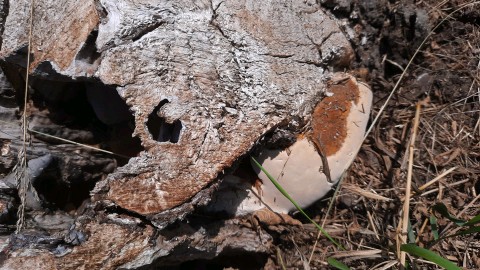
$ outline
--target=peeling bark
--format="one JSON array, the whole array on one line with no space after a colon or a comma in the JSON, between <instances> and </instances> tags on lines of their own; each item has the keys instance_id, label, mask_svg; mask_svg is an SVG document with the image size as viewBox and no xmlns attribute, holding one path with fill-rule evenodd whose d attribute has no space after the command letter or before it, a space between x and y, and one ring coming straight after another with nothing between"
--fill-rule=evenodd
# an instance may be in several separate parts
<instances>
[{"instance_id":1,"label":"peeling bark","mask_svg":"<svg viewBox=\"0 0 480 270\"><path fill-rule=\"evenodd\" d=\"M130 0L64 1L36 0L34 8L32 50L33 61L28 69L32 77L30 113L32 129L87 144L101 146L131 158L127 161L94 153L79 146L69 146L36 133L29 159L52 153L69 168L76 163L80 169L79 178L97 184L83 203L77 202L74 208L60 207L63 212L53 220L69 225L58 231L35 231L40 222L32 222L31 229L36 233L28 241L48 244L20 245L18 240L29 233L12 236L2 251L8 257L2 267L6 270L35 265L37 269L71 269L79 267L97 269L131 269L163 263L177 263L195 259L210 259L233 250L267 253L272 239L265 231L259 234L233 220L213 222L195 221L195 226L180 222L197 208L208 203L222 176L267 133L278 127L298 131L309 121L312 110L323 95L325 80L333 70L347 66L353 57L352 49L334 21L313 1L134 1ZM0 18L6 14L0 54L3 69L16 90L16 104L20 100L26 65L26 47L28 42L29 0L12 1L0 11ZM18 136L2 138L3 146L11 144L12 154L7 159L13 161L19 145ZM19 136L18 125L2 124L2 128ZM8 112L11 123L18 123L18 113L11 107ZM71 152L83 156L74 163L64 163L72 158ZM194 249L188 257L178 257L185 252L185 246ZM42 208L59 211L58 207L43 204ZM73 173L67 169L60 171L60 177ZM34 217L41 209L32 210L29 217ZM114 169L116 162L123 166ZM41 200L48 201L43 193Z\"/></svg>"}]
</instances>

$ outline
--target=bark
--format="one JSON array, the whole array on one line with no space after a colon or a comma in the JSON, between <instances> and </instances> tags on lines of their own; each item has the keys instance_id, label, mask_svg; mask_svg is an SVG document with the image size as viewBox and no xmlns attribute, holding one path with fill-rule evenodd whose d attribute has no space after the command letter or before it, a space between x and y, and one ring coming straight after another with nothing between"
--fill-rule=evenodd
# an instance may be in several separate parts
<instances>
[{"instance_id":1,"label":"bark","mask_svg":"<svg viewBox=\"0 0 480 270\"><path fill-rule=\"evenodd\" d=\"M242 225L235 220L213 221L195 219L191 214L197 208L207 204L223 176L267 133L278 127L297 131L307 123L313 107L323 96L325 81L331 71L348 65L353 56L351 47L335 22L313 1L157 1L108 0L64 1L36 0L33 13L32 62L28 69L31 77L29 111L30 129L86 144L100 146L121 155L110 156L33 133L28 160L51 155L46 172L42 171L32 181L39 196L38 207L29 207L30 229L4 240L9 244L2 249L6 260L2 268L11 269L34 265L39 269L71 269L80 267L98 269L132 269L150 265L176 263L198 259L209 259L236 251L268 253L272 238ZM0 58L4 72L15 89L8 95L2 92L2 121L2 130L11 135L1 137L3 148L9 148L8 155L1 155L6 184L20 146L19 119L26 65L30 0L0 1L1 42ZM81 194L78 199L52 199L48 192ZM12 184L0 191L11 201L17 201ZM9 216L15 207L10 202Z\"/></svg>"}]
</instances>

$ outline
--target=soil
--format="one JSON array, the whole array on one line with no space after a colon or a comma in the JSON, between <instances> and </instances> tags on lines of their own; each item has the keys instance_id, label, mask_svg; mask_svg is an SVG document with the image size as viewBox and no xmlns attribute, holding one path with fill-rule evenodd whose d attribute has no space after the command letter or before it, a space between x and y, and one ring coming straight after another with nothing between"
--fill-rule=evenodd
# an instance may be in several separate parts
<instances>
[{"instance_id":1,"label":"soil","mask_svg":"<svg viewBox=\"0 0 480 270\"><path fill-rule=\"evenodd\" d=\"M466 7L447 18L450 13L467 3L466 1L439 1L377 0L361 1L339 0L324 0L322 5L343 23L356 52L356 58L351 70L356 76L370 84L374 92L374 106L372 117L380 116L366 140L353 166L346 176L328 213L329 204L333 194L308 209L308 213L345 247L345 251L340 250L322 236L314 249L317 232L313 225L299 215L294 216L303 222L303 227L266 228L278 232L276 247L264 268L311 269L330 269L325 259L333 257L354 269L377 269L391 265L383 269L399 269L397 246L407 177L409 145L412 135L416 104L422 104L418 131L415 141L412 177L412 190L416 193L410 200L410 221L415 243L419 246L428 248L466 269L480 269L479 249L480 239L478 234L449 238L432 245L433 237L430 221L433 204L444 203L451 214L460 219L467 220L479 214L480 168L480 3ZM458 231L458 227L451 221L437 213L439 231L441 235L449 235ZM416 269L443 269L433 264L407 256L407 262ZM452 168L432 185L420 191L419 187ZM395 85L401 79L381 115L381 108L386 102ZM415 52L426 37L426 42L412 61ZM446 18L446 20L428 36L434 27ZM400 76L405 68L405 77ZM412 64L406 69L410 60Z\"/></svg>"}]
</instances>

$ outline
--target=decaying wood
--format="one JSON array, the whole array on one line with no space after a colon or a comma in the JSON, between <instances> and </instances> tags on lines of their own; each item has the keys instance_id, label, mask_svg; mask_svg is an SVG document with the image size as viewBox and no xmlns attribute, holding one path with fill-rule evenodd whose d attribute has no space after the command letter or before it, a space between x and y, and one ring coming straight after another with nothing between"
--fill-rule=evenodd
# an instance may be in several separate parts
<instances>
[{"instance_id":1,"label":"decaying wood","mask_svg":"<svg viewBox=\"0 0 480 270\"><path fill-rule=\"evenodd\" d=\"M124 131L133 126L132 134L141 144L142 149L125 164L110 173L108 165L116 160L103 156L95 158L92 151L36 136L31 158L48 154L56 156L59 162L72 159L71 152L80 156L81 179L87 179L94 163L98 173L107 177L93 176L89 180L97 182L89 199L75 209L61 208L54 219L61 223L73 222L68 217L75 217L75 223L55 231L38 232L33 221L31 230L9 238L2 252L8 255L3 267L9 269L36 265L38 269L71 269L80 267L96 269L133 268L154 264L175 263L195 259L208 259L228 250L268 252L271 236L241 226L233 221L213 223L211 227L193 227L176 221L183 219L199 206L207 204L221 176L265 134L278 126L297 131L308 122L312 109L322 97L325 80L332 70L348 65L353 56L352 49L334 20L322 11L316 1L159 1L108 0L66 1L36 0L34 9L32 49L33 63L28 69L32 77L31 92L33 99L30 111L34 127L47 133L89 144L106 145L111 149L134 148L126 145ZM0 55L5 73L15 88L19 90L26 68L27 23L30 0L0 2L0 21L4 22ZM178 257L185 245L196 250L191 257ZM19 144L16 136L2 139L3 146ZM3 106L13 124L20 115ZM97 127L109 130L107 137L98 136ZM0 125L16 135L15 124ZM33 211L29 217L43 216L41 208ZM79 121L89 113L95 121ZM61 176L72 173L65 169ZM18 148L11 147L12 154Z\"/></svg>"}]
</instances>

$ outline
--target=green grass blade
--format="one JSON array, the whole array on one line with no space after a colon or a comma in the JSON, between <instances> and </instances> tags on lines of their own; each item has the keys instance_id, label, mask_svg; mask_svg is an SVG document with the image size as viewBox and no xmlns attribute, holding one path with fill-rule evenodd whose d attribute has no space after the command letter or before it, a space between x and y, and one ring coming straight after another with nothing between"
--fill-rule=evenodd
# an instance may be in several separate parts
<instances>
[{"instance_id":1,"label":"green grass blade","mask_svg":"<svg viewBox=\"0 0 480 270\"><path fill-rule=\"evenodd\" d=\"M408 225L407 232L408 242L411 243L415 243L416 241L415 231L414 231L412 227L411 222L412 221L408 220Z\"/></svg>"},{"instance_id":2,"label":"green grass blade","mask_svg":"<svg viewBox=\"0 0 480 270\"><path fill-rule=\"evenodd\" d=\"M452 235L450 235L444 238L451 237L452 237L464 235L468 235L480 232L480 226L474 226L476 227L471 227L467 229L461 231Z\"/></svg>"},{"instance_id":3,"label":"green grass blade","mask_svg":"<svg viewBox=\"0 0 480 270\"><path fill-rule=\"evenodd\" d=\"M478 215L469 220L463 225L465 226L472 226L478 223L480 223L480 215Z\"/></svg>"},{"instance_id":4,"label":"green grass blade","mask_svg":"<svg viewBox=\"0 0 480 270\"><path fill-rule=\"evenodd\" d=\"M413 256L420 257L438 265L448 270L463 270L459 267L454 263L442 257L436 253L426 249L416 246L418 245L412 244L403 244L405 245L401 245L401 250L408 253Z\"/></svg>"},{"instance_id":5,"label":"green grass blade","mask_svg":"<svg viewBox=\"0 0 480 270\"><path fill-rule=\"evenodd\" d=\"M448 238L465 235L468 235L476 233L480 233L480 226L476 226L467 228L466 229L454 234L441 237L436 240L431 244L428 246L431 247L435 245L441 241Z\"/></svg>"},{"instance_id":6,"label":"green grass blade","mask_svg":"<svg viewBox=\"0 0 480 270\"><path fill-rule=\"evenodd\" d=\"M466 221L459 219L451 215L448 211L447 207L442 203L438 203L431 208L436 212L440 214L444 217L450 220L459 226L462 226L466 224Z\"/></svg>"},{"instance_id":7,"label":"green grass blade","mask_svg":"<svg viewBox=\"0 0 480 270\"><path fill-rule=\"evenodd\" d=\"M337 269L342 270L350 270L350 268L341 262L333 258L328 258L327 260L328 264Z\"/></svg>"},{"instance_id":8,"label":"green grass blade","mask_svg":"<svg viewBox=\"0 0 480 270\"><path fill-rule=\"evenodd\" d=\"M255 164L259 168L262 170L274 185L282 194L285 198L286 198L296 207L298 211L310 221L325 237L334 244L341 250L345 250L345 248L331 237L324 229L307 215L303 210L295 201L282 187L261 165L261 164L256 161L252 156L251 159Z\"/></svg>"},{"instance_id":9,"label":"green grass blade","mask_svg":"<svg viewBox=\"0 0 480 270\"><path fill-rule=\"evenodd\" d=\"M438 240L439 239L439 235L437 219L434 215L431 215L430 218L430 223L431 229L433 236L434 240Z\"/></svg>"}]
</instances>

